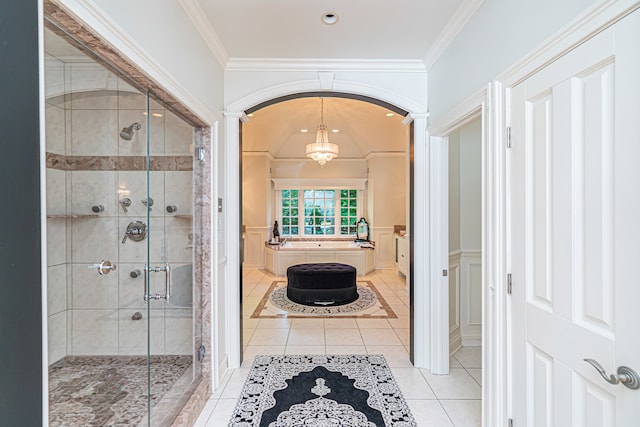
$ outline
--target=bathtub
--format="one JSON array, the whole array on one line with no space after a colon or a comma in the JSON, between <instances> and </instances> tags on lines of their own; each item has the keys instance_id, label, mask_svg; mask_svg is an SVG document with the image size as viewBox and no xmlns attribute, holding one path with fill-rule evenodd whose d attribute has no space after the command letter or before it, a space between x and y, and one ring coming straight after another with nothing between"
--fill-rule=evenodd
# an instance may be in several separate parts
<instances>
[{"instance_id":1,"label":"bathtub","mask_svg":"<svg viewBox=\"0 0 640 427\"><path fill-rule=\"evenodd\" d=\"M362 248L353 241L343 241L317 240L315 241L288 241L280 245L265 245L265 266L266 270L278 276L286 276L286 269L295 264L334 262L355 266L358 276L364 276L375 269L375 263L374 248Z\"/></svg>"}]
</instances>

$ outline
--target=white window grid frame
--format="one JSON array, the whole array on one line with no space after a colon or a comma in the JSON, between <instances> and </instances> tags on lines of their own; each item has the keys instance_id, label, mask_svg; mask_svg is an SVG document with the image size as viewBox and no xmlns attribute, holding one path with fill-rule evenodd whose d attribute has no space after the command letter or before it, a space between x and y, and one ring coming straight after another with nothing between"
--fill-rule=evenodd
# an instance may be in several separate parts
<instances>
[{"instance_id":1,"label":"white window grid frame","mask_svg":"<svg viewBox=\"0 0 640 427\"><path fill-rule=\"evenodd\" d=\"M350 237L355 237L357 233L345 235L340 234L340 190L355 190L357 203L356 212L356 221L363 216L364 190L342 186L338 187L332 186L320 186L306 186L297 188L294 186L290 188L286 188L275 190L276 194L276 216L282 237L300 237L305 238L310 237L330 240L330 239ZM335 203L334 214L336 234L331 235L319 234L305 234L304 231L304 190L335 190L334 201ZM299 233L296 235L285 235L283 227L282 204L283 199L282 194L282 190L298 190L298 225Z\"/></svg>"}]
</instances>

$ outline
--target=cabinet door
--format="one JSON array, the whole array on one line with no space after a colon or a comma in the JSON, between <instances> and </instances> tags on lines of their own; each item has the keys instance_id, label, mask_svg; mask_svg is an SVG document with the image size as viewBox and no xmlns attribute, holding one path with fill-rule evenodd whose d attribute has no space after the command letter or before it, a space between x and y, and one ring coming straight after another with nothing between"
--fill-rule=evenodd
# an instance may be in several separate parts
<instances>
[{"instance_id":1,"label":"cabinet door","mask_svg":"<svg viewBox=\"0 0 640 427\"><path fill-rule=\"evenodd\" d=\"M404 238L398 238L398 268L400 272L406 276L408 271L409 254L408 253L408 241Z\"/></svg>"}]
</instances>

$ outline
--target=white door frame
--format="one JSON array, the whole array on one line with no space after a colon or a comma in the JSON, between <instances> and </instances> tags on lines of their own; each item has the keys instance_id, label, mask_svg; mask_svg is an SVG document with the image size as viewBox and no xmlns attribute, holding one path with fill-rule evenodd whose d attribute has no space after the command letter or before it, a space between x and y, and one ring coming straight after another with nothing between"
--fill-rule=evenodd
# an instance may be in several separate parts
<instances>
[{"instance_id":1,"label":"white door frame","mask_svg":"<svg viewBox=\"0 0 640 427\"><path fill-rule=\"evenodd\" d=\"M489 114L492 110L488 108L493 92L498 85L493 84L475 94L462 103L430 126L431 142L434 154L440 157L433 164L448 164L448 150L442 148L448 140L449 134L476 119L480 119L482 124L481 146L482 160L482 400L483 426L496 425L494 421L500 408L496 407L503 399L502 393L506 390L504 379L499 373L505 350L504 334L500 333L504 325L502 312L504 293L494 291L504 265L501 261L504 257L504 224L502 212L504 212L504 195L501 191L504 181L504 172L501 168L503 152L496 141L500 139L493 131L499 124L494 121L502 116ZM440 327L441 341L446 344L448 357L449 327L448 314L443 320ZM448 287L443 286L438 296L441 303L443 315L448 311L449 303ZM446 248L443 261L448 267L448 248ZM437 191L448 193L448 188L441 188ZM444 204L443 212L448 211L448 204Z\"/></svg>"},{"instance_id":2,"label":"white door frame","mask_svg":"<svg viewBox=\"0 0 640 427\"><path fill-rule=\"evenodd\" d=\"M333 91L362 95L387 102L409 112L407 123L414 122L414 212L422 221L416 221L411 234L414 244L413 264L414 284L414 366L440 371L443 367L432 364L436 359L431 357L431 338L433 334L434 318L440 304L432 300L429 287L424 285L430 283L431 273L431 255L435 253L439 243L429 237L434 235L430 218L430 193L429 158L426 107L395 93L372 86L355 82L335 80L333 84ZM315 81L296 81L262 90L228 105L225 112L224 189L226 212L223 213L225 221L225 250L227 257L225 280L226 294L226 339L230 369L239 368L241 359L240 348L240 264L239 245L240 227L240 178L235 166L239 164L239 136L240 120L247 120L244 111L253 106L279 97L300 93L326 90L319 79Z\"/></svg>"}]
</instances>

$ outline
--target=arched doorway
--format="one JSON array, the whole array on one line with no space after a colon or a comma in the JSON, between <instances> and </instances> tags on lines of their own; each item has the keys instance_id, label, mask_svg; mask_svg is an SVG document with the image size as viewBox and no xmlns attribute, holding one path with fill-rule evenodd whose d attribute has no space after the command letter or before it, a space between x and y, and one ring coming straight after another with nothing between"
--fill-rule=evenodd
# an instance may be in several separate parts
<instances>
[{"instance_id":1,"label":"arched doorway","mask_svg":"<svg viewBox=\"0 0 640 427\"><path fill-rule=\"evenodd\" d=\"M432 361L441 357L434 358L434 349L430 346L434 328L444 329L430 317L430 297L431 257L436 254L431 248L437 244L430 222L430 184L425 107L389 92L356 83L342 82L339 87L352 89L339 92L327 91L318 81L314 88L307 82L295 82L266 89L244 98L229 105L225 113L225 140L224 163L231 171L225 176L224 191L227 209L225 221L227 259L224 267L225 287L224 298L229 367L236 368L240 366L241 354L240 331L241 327L240 296L241 272L241 223L240 219L241 199L241 174L233 168L240 163L240 154L242 123L247 121L247 114L273 102L307 96L341 96L370 101L405 114L405 122L410 128L411 190L410 217L416 219L410 226L411 261L409 278L412 291L411 299L412 359L416 366L433 369Z\"/></svg>"}]
</instances>

